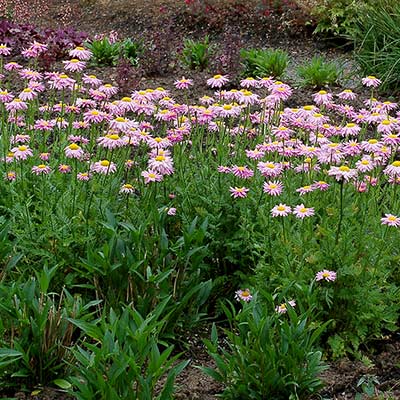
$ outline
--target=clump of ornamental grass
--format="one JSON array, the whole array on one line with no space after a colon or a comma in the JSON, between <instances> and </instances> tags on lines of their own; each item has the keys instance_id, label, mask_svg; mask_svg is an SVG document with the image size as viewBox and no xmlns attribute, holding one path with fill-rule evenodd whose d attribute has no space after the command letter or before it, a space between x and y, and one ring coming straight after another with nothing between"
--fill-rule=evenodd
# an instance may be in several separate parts
<instances>
[{"instance_id":1,"label":"clump of ornamental grass","mask_svg":"<svg viewBox=\"0 0 400 400\"><path fill-rule=\"evenodd\" d=\"M317 88L322 88L326 86L330 86L337 85L339 81L343 75L343 67L335 62L331 61L327 61L324 57L320 56L314 56L310 61L303 64L299 66L297 72L302 81L302 85Z\"/></svg>"}]
</instances>

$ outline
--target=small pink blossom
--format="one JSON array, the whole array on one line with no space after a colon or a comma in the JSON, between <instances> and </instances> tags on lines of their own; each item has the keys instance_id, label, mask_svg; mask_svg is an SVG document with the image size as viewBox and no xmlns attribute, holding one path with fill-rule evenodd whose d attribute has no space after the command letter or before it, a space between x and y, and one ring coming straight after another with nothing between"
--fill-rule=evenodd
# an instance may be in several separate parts
<instances>
[{"instance_id":1,"label":"small pink blossom","mask_svg":"<svg viewBox=\"0 0 400 400\"><path fill-rule=\"evenodd\" d=\"M392 214L385 214L385 217L381 218L381 223L382 225L386 225L394 227L400 227L400 218Z\"/></svg>"},{"instance_id":2,"label":"small pink blossom","mask_svg":"<svg viewBox=\"0 0 400 400\"><path fill-rule=\"evenodd\" d=\"M239 301L241 300L246 302L250 302L251 301L253 297L251 294L249 289L240 290L242 289L235 291L235 299Z\"/></svg>"},{"instance_id":3,"label":"small pink blossom","mask_svg":"<svg viewBox=\"0 0 400 400\"><path fill-rule=\"evenodd\" d=\"M231 196L234 198L246 198L249 191L249 189L244 187L230 187Z\"/></svg>"},{"instance_id":4,"label":"small pink blossom","mask_svg":"<svg viewBox=\"0 0 400 400\"><path fill-rule=\"evenodd\" d=\"M370 75L372 76L368 76L362 79L362 84L368 87L372 87L375 88L379 86L381 84L381 80L380 80L374 76Z\"/></svg>"},{"instance_id":5,"label":"small pink blossom","mask_svg":"<svg viewBox=\"0 0 400 400\"><path fill-rule=\"evenodd\" d=\"M317 273L315 277L316 281L327 280L325 281L330 281L332 282L336 280L336 272L324 269L324 270L317 272Z\"/></svg>"},{"instance_id":6,"label":"small pink blossom","mask_svg":"<svg viewBox=\"0 0 400 400\"><path fill-rule=\"evenodd\" d=\"M283 303L277 306L276 305L275 311L280 314L283 314L287 312L287 305L291 305L289 306L294 307L296 306L296 302L293 300L291 300L286 303Z\"/></svg>"},{"instance_id":7,"label":"small pink blossom","mask_svg":"<svg viewBox=\"0 0 400 400\"><path fill-rule=\"evenodd\" d=\"M278 217L280 216L285 217L289 215L292 211L291 207L288 206L284 204L280 203L281 204L277 205L271 209L271 213L272 217Z\"/></svg>"}]
</instances>

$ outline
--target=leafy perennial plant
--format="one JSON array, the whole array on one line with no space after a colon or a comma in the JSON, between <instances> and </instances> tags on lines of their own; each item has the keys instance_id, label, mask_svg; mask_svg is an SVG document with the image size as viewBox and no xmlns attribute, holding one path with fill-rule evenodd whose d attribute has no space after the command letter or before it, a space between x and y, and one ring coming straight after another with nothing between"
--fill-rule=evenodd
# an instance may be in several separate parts
<instances>
[{"instance_id":1,"label":"leafy perennial plant","mask_svg":"<svg viewBox=\"0 0 400 400\"><path fill-rule=\"evenodd\" d=\"M253 393L278 393L283 398L298 398L319 388L320 353L315 346L326 346L333 356L359 351L360 345L397 328L400 275L398 246L400 163L398 155L400 128L396 103L374 99L373 92L381 80L371 76L362 81L372 92L360 110L352 103L358 95L348 88L339 93L320 91L309 100L314 103L292 108L284 106L294 90L288 85L269 76L242 79L240 89L223 90L233 77L218 75L206 80L210 90L195 104L184 103L164 88L136 90L126 97L118 96L118 88L85 71L93 53L82 46L71 50L63 71L43 73L34 68L37 59L47 52L47 46L35 41L24 51L25 65L12 61L8 45L0 45L2 61L0 164L2 176L0 203L2 214L0 292L10 293L1 300L0 376L11 385L47 384L47 376L82 399L106 396L110 398L171 398L174 377L187 363L168 369L175 359L168 343L212 313L230 309L219 302L235 296L246 303L242 313L230 315L232 330L226 333L230 343L216 376L227 385L226 394L244 393L245 387L235 379L237 359L264 364L256 349L261 344L274 354L285 354L284 360L268 359L276 384L252 379ZM185 98L194 81L183 77L174 84ZM207 347L217 361L219 356L215 332ZM259 307L256 292L265 294L269 307ZM105 375L115 387L98 386ZM256 334L261 330L268 341L260 344ZM300 338L305 348L296 347L291 338ZM164 389L156 382L169 373ZM50 350L49 359L42 358L43 345ZM241 351L248 345L252 350L247 356ZM298 386L284 380L291 375ZM297 366L309 366L301 373ZM65 346L57 353L56 344Z\"/></svg>"}]
</instances>

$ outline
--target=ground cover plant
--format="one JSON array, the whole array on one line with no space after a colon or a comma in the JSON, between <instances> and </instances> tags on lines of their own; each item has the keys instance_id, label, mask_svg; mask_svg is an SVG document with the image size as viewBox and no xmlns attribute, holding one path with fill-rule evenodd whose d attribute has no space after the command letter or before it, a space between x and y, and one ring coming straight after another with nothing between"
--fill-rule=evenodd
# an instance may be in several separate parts
<instances>
[{"instance_id":1,"label":"ground cover plant","mask_svg":"<svg viewBox=\"0 0 400 400\"><path fill-rule=\"evenodd\" d=\"M215 329L207 346L218 367L206 371L224 383L226 396L256 398L262 393L275 393L282 398L306 398L320 387L319 373L322 369L322 354L333 359L348 353L360 358L362 347L398 328L399 254L396 242L400 225L398 191L400 169L397 151L399 136L397 104L374 98L381 81L372 75L362 80L370 95L360 99L351 89L321 90L296 108L286 106L295 89L266 73L240 79L238 87L227 89L235 77L222 74L208 77L206 94L196 101L187 100L194 84L191 78L177 77L173 88L151 87L121 95L120 88L95 76L88 67L94 55L85 45L66 50L70 56L54 72L38 70L37 61L46 54L49 46L34 40L16 62L9 44L0 46L3 79L0 93L1 121L1 228L1 312L0 379L7 384L10 396L18 386L29 390L48 383L60 386L77 398L173 398L175 376L188 364L184 358L175 365L185 344L185 330L193 331L203 320L228 318L230 326L225 325L227 341L219 340ZM267 361L257 351L260 332L266 336L265 349L277 356L269 359L272 379L240 381L234 378L239 371L249 374ZM104 386L104 375L112 385Z\"/></svg>"}]
</instances>

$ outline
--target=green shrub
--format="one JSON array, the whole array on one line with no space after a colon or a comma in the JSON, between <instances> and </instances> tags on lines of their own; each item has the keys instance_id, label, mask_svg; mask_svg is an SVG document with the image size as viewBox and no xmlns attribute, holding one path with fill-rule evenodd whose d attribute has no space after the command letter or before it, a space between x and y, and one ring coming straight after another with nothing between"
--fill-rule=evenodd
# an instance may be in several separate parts
<instances>
[{"instance_id":1,"label":"green shrub","mask_svg":"<svg viewBox=\"0 0 400 400\"><path fill-rule=\"evenodd\" d=\"M298 74L302 80L302 84L305 86L319 87L330 86L335 85L343 74L343 67L339 66L336 62L332 62L326 61L324 57L320 56L314 56L311 61L303 64L298 67Z\"/></svg>"},{"instance_id":2,"label":"green shrub","mask_svg":"<svg viewBox=\"0 0 400 400\"><path fill-rule=\"evenodd\" d=\"M269 49L265 50L261 49L253 49L247 50L243 49L240 53L243 69L243 75L249 77L264 77L266 76L281 77L284 73L287 67L289 60L289 56L285 51L278 49Z\"/></svg>"},{"instance_id":3,"label":"green shrub","mask_svg":"<svg viewBox=\"0 0 400 400\"><path fill-rule=\"evenodd\" d=\"M190 39L184 39L184 46L182 52L181 59L184 65L190 69L194 70L195 69L203 70L208 67L211 48L209 42L209 38L210 37L206 36L203 41L197 41Z\"/></svg>"},{"instance_id":4,"label":"green shrub","mask_svg":"<svg viewBox=\"0 0 400 400\"><path fill-rule=\"evenodd\" d=\"M168 400L173 398L175 377L186 367L189 361L184 361L174 365L180 354L172 356L173 346L165 347L160 344L158 338L158 333L167 321L168 315L164 314L165 306L170 299L168 298L157 306L155 310L145 318L138 312L129 307L125 307L120 317L112 310L97 323L90 323L83 321L71 319L72 323L81 329L87 338L73 352L76 358L73 366L75 374L70 380L75 389L70 392L79 400L103 399L112 400L151 400L155 399ZM165 376L166 380L161 383L161 378ZM156 395L156 384L158 392Z\"/></svg>"},{"instance_id":5,"label":"green shrub","mask_svg":"<svg viewBox=\"0 0 400 400\"><path fill-rule=\"evenodd\" d=\"M330 37L347 36L352 34L354 29L354 24L359 14L362 10L370 5L376 4L370 0L361 1L355 0L296 0L296 3L312 17L316 24L315 33L321 34Z\"/></svg>"},{"instance_id":6,"label":"green shrub","mask_svg":"<svg viewBox=\"0 0 400 400\"><path fill-rule=\"evenodd\" d=\"M76 329L67 318L80 318L84 320L92 317L91 307L97 305L100 301L94 301L85 305L80 296L73 296L66 290L58 294L49 291L49 284L56 272L56 267L49 269L44 267L43 271L37 273L37 277L22 283L15 283L9 286L1 285L0 290L1 301L0 306L1 319L0 330L1 335L0 362L0 384L2 388L12 387L19 389L23 386L30 388L36 386L59 382L66 375L69 368L67 363L71 356L69 349L73 342Z\"/></svg>"},{"instance_id":7,"label":"green shrub","mask_svg":"<svg viewBox=\"0 0 400 400\"><path fill-rule=\"evenodd\" d=\"M231 327L223 331L226 336L224 347L219 345L216 327L212 329L211 340L205 340L206 348L218 366L214 369L203 366L201 369L215 379L223 383L226 387L221 397L225 399L264 399L269 398L277 400L300 399L318 391L322 387L322 383L318 376L324 368L321 362L322 353L315 348L315 344L327 324L315 329L311 328L309 322L310 312L298 315L289 304L285 314L276 313L272 296L266 295L262 302L256 296L237 313L234 306L224 307L225 312Z\"/></svg>"},{"instance_id":8,"label":"green shrub","mask_svg":"<svg viewBox=\"0 0 400 400\"><path fill-rule=\"evenodd\" d=\"M136 42L129 38L128 38L123 41L112 41L107 37L86 43L87 48L93 52L92 63L98 66L115 66L120 58L125 58L129 60L133 66L138 66L139 58L143 50L143 46L141 42Z\"/></svg>"}]
</instances>

